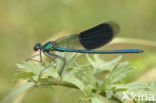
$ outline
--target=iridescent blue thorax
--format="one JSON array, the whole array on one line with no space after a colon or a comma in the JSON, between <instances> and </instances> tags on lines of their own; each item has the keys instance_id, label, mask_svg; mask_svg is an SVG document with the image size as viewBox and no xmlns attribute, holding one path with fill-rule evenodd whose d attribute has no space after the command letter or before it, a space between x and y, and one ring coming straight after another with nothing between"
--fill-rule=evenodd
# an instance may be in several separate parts
<instances>
[{"instance_id":1,"label":"iridescent blue thorax","mask_svg":"<svg viewBox=\"0 0 156 103\"><path fill-rule=\"evenodd\" d=\"M44 45L43 45L42 49L45 51L51 51L55 49L53 44L51 43L53 42L48 42Z\"/></svg>"}]
</instances>

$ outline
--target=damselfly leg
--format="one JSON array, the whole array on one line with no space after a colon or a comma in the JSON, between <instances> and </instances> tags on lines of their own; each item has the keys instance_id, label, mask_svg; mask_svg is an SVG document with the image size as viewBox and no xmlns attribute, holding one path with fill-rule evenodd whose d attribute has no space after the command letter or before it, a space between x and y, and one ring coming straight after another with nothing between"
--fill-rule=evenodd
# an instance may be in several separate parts
<instances>
[{"instance_id":1,"label":"damselfly leg","mask_svg":"<svg viewBox=\"0 0 156 103\"><path fill-rule=\"evenodd\" d=\"M42 61L42 52L40 50L40 53L33 56L25 60L26 61L31 61L29 60L39 62L41 63ZM39 61L32 58L38 57L36 56L40 56L40 60Z\"/></svg>"},{"instance_id":2,"label":"damselfly leg","mask_svg":"<svg viewBox=\"0 0 156 103\"><path fill-rule=\"evenodd\" d=\"M52 53L48 53L48 54L57 58L63 61L63 65L60 71L59 72L59 76L61 77L63 71L66 64L66 59L63 57Z\"/></svg>"}]
</instances>

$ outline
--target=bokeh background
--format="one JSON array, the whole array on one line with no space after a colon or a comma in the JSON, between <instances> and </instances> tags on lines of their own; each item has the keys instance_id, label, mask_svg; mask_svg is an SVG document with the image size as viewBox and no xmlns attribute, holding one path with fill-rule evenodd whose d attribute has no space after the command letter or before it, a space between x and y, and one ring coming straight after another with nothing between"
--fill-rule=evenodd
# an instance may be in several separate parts
<instances>
[{"instance_id":1,"label":"bokeh background","mask_svg":"<svg viewBox=\"0 0 156 103\"><path fill-rule=\"evenodd\" d=\"M156 72L156 45L153 43L156 42L156 0L0 0L0 100L5 96L17 85L17 81L13 81L14 74L18 71L15 70L17 69L16 64L20 63L31 55L33 51L33 47L36 42L40 42L42 43L56 35L60 33L65 34L64 32L73 33L77 33L91 27L101 23L105 21L116 21L121 27L121 33L117 37L133 38L141 40L139 44L118 44L107 47L110 49L114 49L135 48L142 49L145 51L143 54L131 55L122 55L127 59L139 70L134 73L135 80L143 80L150 81L154 79ZM79 103L78 98L79 93L75 94L69 95L68 88L56 87L56 91L57 97L56 97L50 92L45 88L32 89L28 92L21 103L31 103L35 102L42 103L56 103L57 99L66 103ZM105 59L110 58L107 55ZM144 40L148 41L150 42L144 42Z\"/></svg>"}]
</instances>

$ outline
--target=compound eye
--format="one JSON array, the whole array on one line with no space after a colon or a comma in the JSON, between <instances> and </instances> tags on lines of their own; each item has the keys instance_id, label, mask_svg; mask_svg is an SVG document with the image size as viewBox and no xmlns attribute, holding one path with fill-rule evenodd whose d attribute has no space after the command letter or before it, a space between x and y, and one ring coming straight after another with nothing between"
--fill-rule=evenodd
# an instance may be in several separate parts
<instances>
[{"instance_id":1,"label":"compound eye","mask_svg":"<svg viewBox=\"0 0 156 103\"><path fill-rule=\"evenodd\" d=\"M40 49L41 48L41 44L37 43L34 47L34 51L36 51Z\"/></svg>"}]
</instances>

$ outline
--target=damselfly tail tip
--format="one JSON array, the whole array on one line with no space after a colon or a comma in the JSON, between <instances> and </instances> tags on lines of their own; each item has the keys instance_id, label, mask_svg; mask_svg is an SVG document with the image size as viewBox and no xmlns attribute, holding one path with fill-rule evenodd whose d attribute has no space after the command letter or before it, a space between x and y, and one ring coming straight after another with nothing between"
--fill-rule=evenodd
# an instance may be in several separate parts
<instances>
[{"instance_id":1,"label":"damselfly tail tip","mask_svg":"<svg viewBox=\"0 0 156 103\"><path fill-rule=\"evenodd\" d=\"M140 53L145 51L141 50L140 49Z\"/></svg>"},{"instance_id":2,"label":"damselfly tail tip","mask_svg":"<svg viewBox=\"0 0 156 103\"><path fill-rule=\"evenodd\" d=\"M141 53L145 51L138 49L137 48L137 53Z\"/></svg>"}]
</instances>

